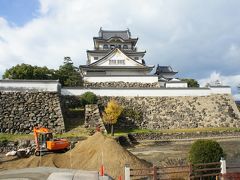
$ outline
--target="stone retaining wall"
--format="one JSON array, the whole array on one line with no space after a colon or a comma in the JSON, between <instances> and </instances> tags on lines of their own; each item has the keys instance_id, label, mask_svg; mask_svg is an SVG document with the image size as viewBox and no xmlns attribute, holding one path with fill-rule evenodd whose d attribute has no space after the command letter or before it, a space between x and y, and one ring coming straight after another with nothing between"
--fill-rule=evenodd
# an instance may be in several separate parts
<instances>
[{"instance_id":1,"label":"stone retaining wall","mask_svg":"<svg viewBox=\"0 0 240 180\"><path fill-rule=\"evenodd\" d=\"M112 97L117 101L124 107L133 109L133 111L138 112L142 112L142 120L134 121L136 126L140 128L155 129L167 129L190 128L213 127L240 127L240 115L235 103L233 100L231 95L209 95L211 96L188 97ZM99 106L106 106L107 102L112 98L110 97L99 97Z\"/></svg>"},{"instance_id":2,"label":"stone retaining wall","mask_svg":"<svg viewBox=\"0 0 240 180\"><path fill-rule=\"evenodd\" d=\"M104 131L105 129L105 128L104 124L100 115L99 109L97 104L93 104L89 105L85 105L85 127L88 128L92 128L96 129L98 127Z\"/></svg>"},{"instance_id":3,"label":"stone retaining wall","mask_svg":"<svg viewBox=\"0 0 240 180\"><path fill-rule=\"evenodd\" d=\"M240 132L226 132L228 131L223 132L219 131L219 132L210 131L208 132L202 132L184 133L137 133L129 134L128 136L130 140L130 141L134 141L153 140L159 141L176 140L184 140L192 139L211 138L219 138L219 139L223 138L240 137Z\"/></svg>"},{"instance_id":4,"label":"stone retaining wall","mask_svg":"<svg viewBox=\"0 0 240 180\"><path fill-rule=\"evenodd\" d=\"M57 132L64 131L64 122L61 109L60 104L59 94L55 92L30 92L24 91L26 92L0 92L0 132L9 133L28 133L32 132L34 126L42 126L47 127Z\"/></svg>"}]
</instances>

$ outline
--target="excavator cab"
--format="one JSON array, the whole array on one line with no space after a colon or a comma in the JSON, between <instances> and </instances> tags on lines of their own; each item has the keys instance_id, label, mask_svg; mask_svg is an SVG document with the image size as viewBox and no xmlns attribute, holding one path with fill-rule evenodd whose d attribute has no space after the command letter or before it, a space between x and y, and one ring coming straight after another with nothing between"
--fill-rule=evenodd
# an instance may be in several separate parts
<instances>
[{"instance_id":1,"label":"excavator cab","mask_svg":"<svg viewBox=\"0 0 240 180\"><path fill-rule=\"evenodd\" d=\"M50 133L40 132L39 134L38 132L38 137L37 137L38 139L39 147L42 151L47 150L47 143L48 141L52 141L53 140L53 136L52 133Z\"/></svg>"},{"instance_id":2,"label":"excavator cab","mask_svg":"<svg viewBox=\"0 0 240 180\"><path fill-rule=\"evenodd\" d=\"M46 128L34 128L34 134L36 146L35 155L38 156L39 156L46 152L47 152L65 151L69 149L70 145L69 141L65 139L54 139L53 136L52 132L48 129Z\"/></svg>"}]
</instances>

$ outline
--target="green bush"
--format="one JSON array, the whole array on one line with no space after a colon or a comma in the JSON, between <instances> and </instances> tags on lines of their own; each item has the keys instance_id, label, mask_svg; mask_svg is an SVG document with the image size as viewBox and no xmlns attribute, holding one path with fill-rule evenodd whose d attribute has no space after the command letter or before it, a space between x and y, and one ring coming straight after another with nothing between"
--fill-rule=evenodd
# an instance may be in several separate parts
<instances>
[{"instance_id":1,"label":"green bush","mask_svg":"<svg viewBox=\"0 0 240 180\"><path fill-rule=\"evenodd\" d=\"M196 140L192 145L189 154L189 160L192 164L203 163L217 162L220 161L221 157L224 157L224 153L222 148L218 142L211 140Z\"/></svg>"},{"instance_id":2,"label":"green bush","mask_svg":"<svg viewBox=\"0 0 240 180\"><path fill-rule=\"evenodd\" d=\"M98 99L97 100L97 96L93 93L91 92L87 92L83 94L80 98L81 103L83 106L87 104L96 104Z\"/></svg>"}]
</instances>

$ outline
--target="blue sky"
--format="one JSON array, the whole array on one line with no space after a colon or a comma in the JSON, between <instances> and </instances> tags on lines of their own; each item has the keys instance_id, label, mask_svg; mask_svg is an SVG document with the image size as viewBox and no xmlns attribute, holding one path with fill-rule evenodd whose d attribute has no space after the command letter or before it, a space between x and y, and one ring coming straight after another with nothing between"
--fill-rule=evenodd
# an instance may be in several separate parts
<instances>
[{"instance_id":1,"label":"blue sky","mask_svg":"<svg viewBox=\"0 0 240 180\"><path fill-rule=\"evenodd\" d=\"M0 16L6 19L10 24L18 26L22 26L26 23L30 21L38 15L38 10L40 5L38 0L0 0Z\"/></svg>"},{"instance_id":2,"label":"blue sky","mask_svg":"<svg viewBox=\"0 0 240 180\"><path fill-rule=\"evenodd\" d=\"M236 94L236 87L240 82L240 13L239 9L240 5L240 0L210 0L206 1L200 0L116 0L105 0L101 1L97 0L0 0L0 76L8 68L20 63L25 63L42 66L46 65L51 68L56 68L63 63L63 56L70 56L76 65L86 64L86 49L93 49L93 44L92 37L97 35L99 28L116 30L129 28L135 38L139 36L138 49L147 51L145 58L146 64L161 65L171 65L175 70L179 71L178 77L183 78L195 78L203 85L210 81L220 80L224 84L233 86Z\"/></svg>"}]
</instances>

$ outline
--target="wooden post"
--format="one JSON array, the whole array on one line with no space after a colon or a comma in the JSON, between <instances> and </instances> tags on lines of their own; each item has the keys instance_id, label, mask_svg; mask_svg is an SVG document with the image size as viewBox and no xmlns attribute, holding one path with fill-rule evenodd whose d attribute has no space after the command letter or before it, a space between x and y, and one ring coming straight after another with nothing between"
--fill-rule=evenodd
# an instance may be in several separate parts
<instances>
[{"instance_id":1,"label":"wooden post","mask_svg":"<svg viewBox=\"0 0 240 180\"><path fill-rule=\"evenodd\" d=\"M192 170L192 165L193 164L189 163L189 180L193 179L191 177L193 173Z\"/></svg>"},{"instance_id":2,"label":"wooden post","mask_svg":"<svg viewBox=\"0 0 240 180\"><path fill-rule=\"evenodd\" d=\"M224 180L224 176L227 172L226 171L226 160L224 160L223 156L220 161L221 165L221 172L222 178L220 179Z\"/></svg>"},{"instance_id":3,"label":"wooden post","mask_svg":"<svg viewBox=\"0 0 240 180\"><path fill-rule=\"evenodd\" d=\"M153 166L153 180L157 180L157 167L155 166Z\"/></svg>"},{"instance_id":4,"label":"wooden post","mask_svg":"<svg viewBox=\"0 0 240 180\"><path fill-rule=\"evenodd\" d=\"M221 173L222 175L226 174L226 160L224 160L223 156L220 161L221 163Z\"/></svg>"},{"instance_id":5,"label":"wooden post","mask_svg":"<svg viewBox=\"0 0 240 180\"><path fill-rule=\"evenodd\" d=\"M125 167L125 180L130 180L130 166L126 164Z\"/></svg>"}]
</instances>

